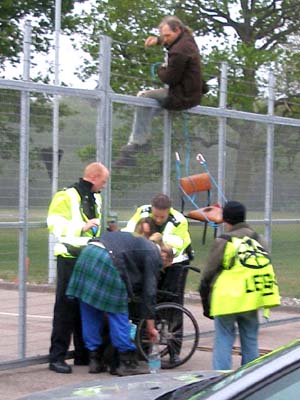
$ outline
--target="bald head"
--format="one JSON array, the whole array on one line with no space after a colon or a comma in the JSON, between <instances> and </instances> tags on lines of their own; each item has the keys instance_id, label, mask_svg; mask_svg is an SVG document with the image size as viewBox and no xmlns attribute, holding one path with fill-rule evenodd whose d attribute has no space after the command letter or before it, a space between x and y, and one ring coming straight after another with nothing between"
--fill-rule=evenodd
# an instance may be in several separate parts
<instances>
[{"instance_id":1,"label":"bald head","mask_svg":"<svg viewBox=\"0 0 300 400\"><path fill-rule=\"evenodd\" d=\"M98 162L94 162L88 165L87 165L84 171L83 180L85 180L93 184L92 188L92 192L99 192L105 185L109 177L109 172L108 170L102 163Z\"/></svg>"}]
</instances>

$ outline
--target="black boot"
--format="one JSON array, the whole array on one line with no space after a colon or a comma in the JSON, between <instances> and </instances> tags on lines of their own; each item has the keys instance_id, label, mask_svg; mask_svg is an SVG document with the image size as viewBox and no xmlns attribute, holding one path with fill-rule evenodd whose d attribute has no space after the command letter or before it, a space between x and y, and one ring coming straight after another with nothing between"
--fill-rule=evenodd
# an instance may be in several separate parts
<instances>
[{"instance_id":1,"label":"black boot","mask_svg":"<svg viewBox=\"0 0 300 400\"><path fill-rule=\"evenodd\" d=\"M135 157L138 153L142 152L145 153L145 151L149 151L151 147L149 143L146 143L141 145L133 143L132 144L128 144L122 147L121 149L120 156L113 164L114 167L131 167L136 165L136 161Z\"/></svg>"},{"instance_id":2,"label":"black boot","mask_svg":"<svg viewBox=\"0 0 300 400\"><path fill-rule=\"evenodd\" d=\"M119 367L119 362L120 364L119 358L119 354L118 350L111 345L109 345L105 350L104 355L104 359L109 371L111 375L117 375L116 369Z\"/></svg>"},{"instance_id":3,"label":"black boot","mask_svg":"<svg viewBox=\"0 0 300 400\"><path fill-rule=\"evenodd\" d=\"M143 374L147 374L149 373L149 369L146 363L137 360L137 355L135 351L129 351L122 353L120 351L119 356L120 362L119 366L116 370L117 375L122 376L134 375Z\"/></svg>"},{"instance_id":4,"label":"black boot","mask_svg":"<svg viewBox=\"0 0 300 400\"><path fill-rule=\"evenodd\" d=\"M93 351L89 351L89 373L95 373L106 372L107 370L107 368L104 362L104 360L103 356L104 350L102 346L97 349L98 350Z\"/></svg>"}]
</instances>

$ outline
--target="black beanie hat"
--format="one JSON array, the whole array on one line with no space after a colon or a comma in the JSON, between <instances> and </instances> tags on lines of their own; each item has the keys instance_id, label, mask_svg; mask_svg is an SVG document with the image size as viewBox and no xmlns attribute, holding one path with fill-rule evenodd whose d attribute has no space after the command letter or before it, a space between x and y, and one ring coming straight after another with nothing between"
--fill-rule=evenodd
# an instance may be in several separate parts
<instances>
[{"instance_id":1,"label":"black beanie hat","mask_svg":"<svg viewBox=\"0 0 300 400\"><path fill-rule=\"evenodd\" d=\"M223 210L223 218L224 222L226 222L232 225L234 225L241 222L244 222L246 218L246 209L244 205L237 201L228 201L224 207Z\"/></svg>"}]
</instances>

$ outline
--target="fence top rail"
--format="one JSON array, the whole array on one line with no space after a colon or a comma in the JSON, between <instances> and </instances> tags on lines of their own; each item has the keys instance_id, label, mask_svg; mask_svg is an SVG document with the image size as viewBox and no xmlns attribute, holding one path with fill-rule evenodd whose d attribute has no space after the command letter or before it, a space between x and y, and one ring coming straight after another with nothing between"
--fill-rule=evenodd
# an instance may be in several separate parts
<instances>
[{"instance_id":1,"label":"fence top rail","mask_svg":"<svg viewBox=\"0 0 300 400\"><path fill-rule=\"evenodd\" d=\"M282 125L296 126L300 127L300 119L289 118L276 116L253 113L216 107L201 106L197 106L185 111L191 114L203 115L216 117L229 118L240 119L259 122L267 124ZM111 100L118 103L134 105L142 105L159 108L157 101L152 99L128 95L119 94L113 92L109 93Z\"/></svg>"},{"instance_id":2,"label":"fence top rail","mask_svg":"<svg viewBox=\"0 0 300 400\"><path fill-rule=\"evenodd\" d=\"M298 218L290 218L288 219L272 219L271 222L273 224L300 224L300 219ZM24 222L12 222L6 221L8 222L0 222L0 229L3 228L19 228L24 226ZM30 228L34 228L47 227L47 225L45 221L38 221L34 222L28 222L27 225ZM270 221L263 219L251 219L246 221L250 223L261 224L269 223L268 222ZM120 227L121 227L125 226L128 221L119 221L119 223ZM201 222L189 221L190 226L191 225L197 225L201 224Z\"/></svg>"},{"instance_id":3,"label":"fence top rail","mask_svg":"<svg viewBox=\"0 0 300 400\"><path fill-rule=\"evenodd\" d=\"M0 79L0 89L7 89L23 91L31 92L46 93L56 95L62 95L75 96L86 97L90 98L97 99L101 98L101 94L100 90L96 89L86 89L74 88L62 86L43 84L21 80L14 80Z\"/></svg>"},{"instance_id":4,"label":"fence top rail","mask_svg":"<svg viewBox=\"0 0 300 400\"><path fill-rule=\"evenodd\" d=\"M197 106L186 111L191 114L203 115L215 117L239 119L258 122L275 125L282 125L300 127L300 119L291 118L240 111L217 107ZM83 97L96 99L100 100L105 92L98 88L96 89L84 89L42 84L20 80L12 80L0 79L0 89L8 89L32 92L46 93L56 95L78 96ZM105 94L109 95L110 100L114 102L136 106L145 106L159 108L159 105L156 100L130 95L122 95L111 91Z\"/></svg>"},{"instance_id":5,"label":"fence top rail","mask_svg":"<svg viewBox=\"0 0 300 400\"><path fill-rule=\"evenodd\" d=\"M42 228L47 227L47 223L45 221L27 222L26 225L24 221L13 222L9 222L9 221L7 222L0 222L0 229L3 228L22 228L25 226L29 228Z\"/></svg>"},{"instance_id":6,"label":"fence top rail","mask_svg":"<svg viewBox=\"0 0 300 400\"><path fill-rule=\"evenodd\" d=\"M247 112L222 108L217 108L202 106L193 107L189 112L196 114L221 117L224 118L229 118L245 120L259 122L267 124L276 125L282 125L300 127L300 119L289 118L272 115L267 115Z\"/></svg>"}]
</instances>

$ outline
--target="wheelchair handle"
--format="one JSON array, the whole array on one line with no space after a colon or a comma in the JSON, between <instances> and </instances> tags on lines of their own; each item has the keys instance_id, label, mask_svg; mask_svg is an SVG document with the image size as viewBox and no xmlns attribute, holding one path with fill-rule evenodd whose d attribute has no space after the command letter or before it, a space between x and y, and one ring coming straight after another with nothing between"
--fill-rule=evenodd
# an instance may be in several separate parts
<instances>
[{"instance_id":1,"label":"wheelchair handle","mask_svg":"<svg viewBox=\"0 0 300 400\"><path fill-rule=\"evenodd\" d=\"M184 266L184 268L190 269L198 273L201 273L201 269L199 267L187 265L188 266Z\"/></svg>"}]
</instances>

